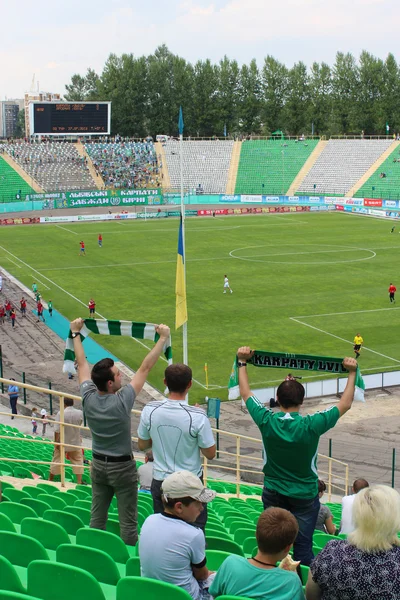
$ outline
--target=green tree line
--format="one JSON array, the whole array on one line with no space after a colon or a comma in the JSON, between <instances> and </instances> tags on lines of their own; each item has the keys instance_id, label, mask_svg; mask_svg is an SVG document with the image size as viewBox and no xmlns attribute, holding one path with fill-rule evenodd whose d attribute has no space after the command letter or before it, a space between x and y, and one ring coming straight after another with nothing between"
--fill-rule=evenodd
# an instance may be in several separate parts
<instances>
[{"instance_id":1,"label":"green tree line","mask_svg":"<svg viewBox=\"0 0 400 600\"><path fill-rule=\"evenodd\" d=\"M289 68L268 54L259 68L255 59L242 66L226 56L216 65L209 60L200 60L193 64L170 52L163 44L152 55L136 57L132 54L110 54L100 75L90 68L84 76L75 73L66 87L66 101L112 100L112 134L139 137L160 134L177 135L179 105L183 108L186 136L223 136L225 129L228 135L268 135L278 129L289 135L310 134L313 130L315 135L334 135L349 134L381 135L386 133L386 124L390 125L390 134L400 131L400 68L392 53L384 61L363 50L358 60L351 54L338 52L333 66L315 61L309 68L301 61Z\"/></svg>"}]
</instances>

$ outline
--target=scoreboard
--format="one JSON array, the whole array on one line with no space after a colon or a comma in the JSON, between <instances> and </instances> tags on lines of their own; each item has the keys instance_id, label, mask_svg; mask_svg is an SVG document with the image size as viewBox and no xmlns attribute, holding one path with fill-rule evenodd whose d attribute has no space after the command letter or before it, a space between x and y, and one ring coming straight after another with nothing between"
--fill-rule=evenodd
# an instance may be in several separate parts
<instances>
[{"instance_id":1,"label":"scoreboard","mask_svg":"<svg viewBox=\"0 0 400 600\"><path fill-rule=\"evenodd\" d=\"M30 112L29 118L31 135L59 136L68 135L73 136L96 135L110 135L111 113L111 102L31 102L29 106Z\"/></svg>"}]
</instances>

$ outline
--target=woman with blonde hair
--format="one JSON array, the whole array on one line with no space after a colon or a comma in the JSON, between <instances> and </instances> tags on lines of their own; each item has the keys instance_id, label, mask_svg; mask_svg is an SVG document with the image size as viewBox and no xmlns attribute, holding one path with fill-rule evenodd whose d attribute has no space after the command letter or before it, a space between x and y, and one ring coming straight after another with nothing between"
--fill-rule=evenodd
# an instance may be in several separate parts
<instances>
[{"instance_id":1,"label":"woman with blonde hair","mask_svg":"<svg viewBox=\"0 0 400 600\"><path fill-rule=\"evenodd\" d=\"M400 598L400 540L397 535L400 530L400 494L392 488L382 485L376 485L361 490L355 497L353 507L353 517L355 529L346 540L339 539L329 542L312 563L306 588L306 600L394 600Z\"/></svg>"}]
</instances>

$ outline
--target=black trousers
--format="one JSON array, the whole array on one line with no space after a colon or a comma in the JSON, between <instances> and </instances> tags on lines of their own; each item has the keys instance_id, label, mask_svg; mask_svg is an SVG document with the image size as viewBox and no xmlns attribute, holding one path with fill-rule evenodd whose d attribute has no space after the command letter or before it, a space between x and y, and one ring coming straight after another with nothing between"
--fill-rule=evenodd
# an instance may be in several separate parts
<instances>
[{"instance_id":1,"label":"black trousers","mask_svg":"<svg viewBox=\"0 0 400 600\"><path fill-rule=\"evenodd\" d=\"M153 479L151 486L151 492L153 500L154 509L154 513L159 513L163 512L164 508L162 501L161 494L161 488L163 481ZM191 523L195 526L203 530L204 531L206 525L208 513L207 512L207 504L203 504L203 510L194 523Z\"/></svg>"}]
</instances>

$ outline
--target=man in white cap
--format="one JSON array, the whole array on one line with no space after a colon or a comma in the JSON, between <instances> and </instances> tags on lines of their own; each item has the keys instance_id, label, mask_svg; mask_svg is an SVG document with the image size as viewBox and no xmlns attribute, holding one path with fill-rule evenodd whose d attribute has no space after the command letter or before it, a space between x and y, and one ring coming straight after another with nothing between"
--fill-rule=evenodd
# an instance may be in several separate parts
<instances>
[{"instance_id":1,"label":"man in white cap","mask_svg":"<svg viewBox=\"0 0 400 600\"><path fill-rule=\"evenodd\" d=\"M205 538L202 530L192 525L203 509L203 504L207 503L214 499L216 492L206 488L198 477L188 471L178 471L166 477L162 484L162 497L164 508L163 512L149 516L143 524L139 541L139 550L142 576L156 579L176 585L186 590L194 600L199 600L208 597L208 589L215 575L210 573L206 565Z\"/></svg>"}]
</instances>

